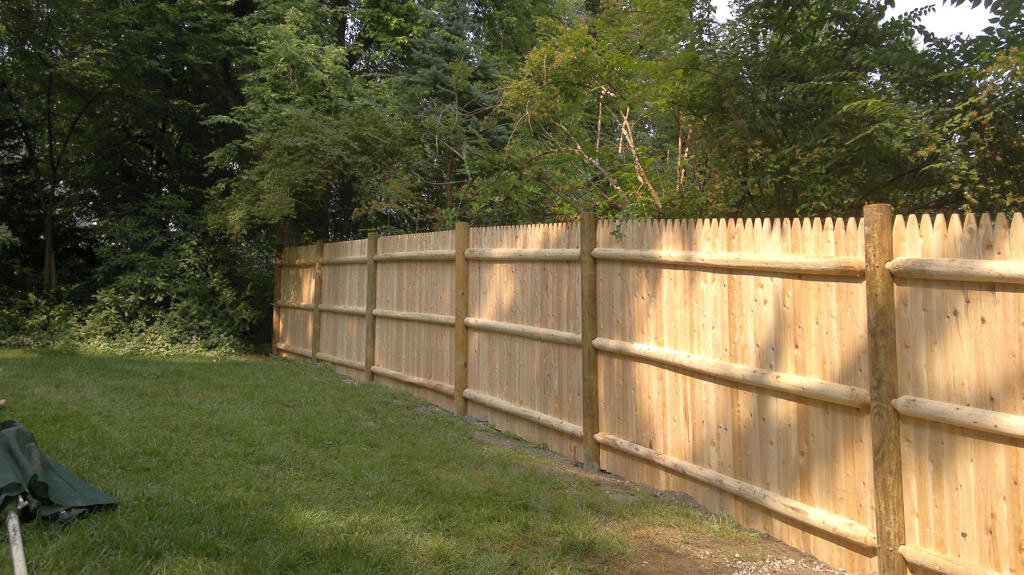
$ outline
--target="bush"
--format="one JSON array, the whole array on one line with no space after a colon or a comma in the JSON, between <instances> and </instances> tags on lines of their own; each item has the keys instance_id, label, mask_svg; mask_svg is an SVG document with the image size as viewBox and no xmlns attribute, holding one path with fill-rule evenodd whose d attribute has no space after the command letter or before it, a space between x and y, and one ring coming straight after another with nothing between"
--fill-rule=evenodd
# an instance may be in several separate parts
<instances>
[{"instance_id":1,"label":"bush","mask_svg":"<svg viewBox=\"0 0 1024 575\"><path fill-rule=\"evenodd\" d=\"M74 288L44 296L32 294L9 297L0 313L0 344L15 347L54 347L124 354L166 355L234 353L246 347L244 337L260 315L245 296L231 282L220 266L213 250L187 240L158 256L136 253L107 260L102 272L120 271L105 286L98 289L86 303L71 303L65 295Z\"/></svg>"}]
</instances>

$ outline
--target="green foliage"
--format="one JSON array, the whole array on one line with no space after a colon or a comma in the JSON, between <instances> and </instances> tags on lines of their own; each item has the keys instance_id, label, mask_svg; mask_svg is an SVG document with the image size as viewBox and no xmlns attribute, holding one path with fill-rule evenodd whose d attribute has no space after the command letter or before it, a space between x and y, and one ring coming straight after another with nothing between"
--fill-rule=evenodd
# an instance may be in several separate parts
<instances>
[{"instance_id":1,"label":"green foliage","mask_svg":"<svg viewBox=\"0 0 1024 575\"><path fill-rule=\"evenodd\" d=\"M864 202L886 201L901 211L1012 211L1024 208L1024 57L1024 20L1017 2L989 2L994 25L976 38L936 38L917 24L926 8L883 22L889 0L735 1L735 19L719 23L709 1L629 0L257 0L173 3L9 0L0 11L0 204L6 208L0 230L0 337L32 343L80 338L126 349L151 337L151 347L221 348L237 338L269 339L270 270L266 262L280 245L449 227L459 219L482 225L574 219L584 209L609 217L856 215Z\"/></svg>"},{"instance_id":2,"label":"green foliage","mask_svg":"<svg viewBox=\"0 0 1024 575\"><path fill-rule=\"evenodd\" d=\"M211 248L211 240L188 229L188 220L171 216L186 208L183 198L152 196L142 205L125 206L119 215L98 225L94 231L102 238L96 249L97 264L92 281L94 288L87 301L74 301L74 287L45 297L32 295L12 300L13 310L5 313L0 338L7 345L47 345L125 353L172 354L192 352L231 352L243 347L241 338L247 334L259 315L245 295L247 290L258 289L253 285L237 285L231 279L233 264L230 252Z\"/></svg>"},{"instance_id":3,"label":"green foliage","mask_svg":"<svg viewBox=\"0 0 1024 575\"><path fill-rule=\"evenodd\" d=\"M231 174L217 185L212 220L216 227L238 233L260 226L290 227L299 223L325 240L355 236L362 230L402 231L435 229L480 203L480 182L493 181L503 169L500 153L509 137L508 121L496 112L501 75L514 69L523 51L532 45L533 17L547 10L543 2L467 2L448 0L334 5L312 1L279 0L263 3L237 26L238 35L254 50L242 79L246 103L210 121L241 127L245 134L211 155L212 165Z\"/></svg>"},{"instance_id":4,"label":"green foliage","mask_svg":"<svg viewBox=\"0 0 1024 575\"><path fill-rule=\"evenodd\" d=\"M0 12L0 140L0 200L13 207L6 221L24 249L5 251L0 275L6 312L0 335L8 344L102 347L122 351L211 350L237 346L254 324L254 302L245 299L260 290L244 270L233 264L229 241L205 231L206 189L218 174L208 172L205 156L237 131L236 127L200 124L205 116L228 110L237 94L229 70L237 45L225 31L232 13L228 3L186 2L167 4L145 2L105 3L74 1L52 5L15 1ZM63 286L58 288L53 271L60 269ZM44 278L47 294L39 294Z\"/></svg>"},{"instance_id":5,"label":"green foliage","mask_svg":"<svg viewBox=\"0 0 1024 575\"><path fill-rule=\"evenodd\" d=\"M0 222L0 249L12 247L18 245L20 242L12 233L6 224Z\"/></svg>"},{"instance_id":6,"label":"green foliage","mask_svg":"<svg viewBox=\"0 0 1024 575\"><path fill-rule=\"evenodd\" d=\"M0 345L10 347L51 347L65 349L72 349L76 346L77 336L82 320L82 313L79 307L65 301L60 301L57 295L51 294L47 297L41 297L33 293L29 293L23 297L13 297L9 295L3 298L0 310Z\"/></svg>"},{"instance_id":7,"label":"green foliage","mask_svg":"<svg viewBox=\"0 0 1024 575\"><path fill-rule=\"evenodd\" d=\"M514 118L519 139L514 143L534 152L517 154L528 159L519 165L525 179L536 181L550 190L554 204L568 204L575 212L593 208L604 213L627 213L637 216L664 213L666 189L674 189L682 171L678 166L684 152L679 144L688 126L675 100L681 83L685 83L696 60L692 38L695 32L694 10L691 4L658 0L609 1L592 17L566 22L547 20L543 26L542 43L530 52L515 79L507 85L503 107Z\"/></svg>"}]
</instances>

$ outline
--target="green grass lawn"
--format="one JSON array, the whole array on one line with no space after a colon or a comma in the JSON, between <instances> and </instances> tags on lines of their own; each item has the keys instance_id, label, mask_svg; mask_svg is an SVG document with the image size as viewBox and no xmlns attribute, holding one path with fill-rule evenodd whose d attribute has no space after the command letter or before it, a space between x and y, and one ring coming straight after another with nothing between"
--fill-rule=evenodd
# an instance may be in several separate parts
<instances>
[{"instance_id":1,"label":"green grass lawn","mask_svg":"<svg viewBox=\"0 0 1024 575\"><path fill-rule=\"evenodd\" d=\"M480 425L434 410L408 395L367 384L353 384L325 366L259 358L219 359L151 359L0 350L0 397L8 400L0 417L19 421L32 429L43 451L88 482L121 500L118 510L94 514L61 529L37 521L23 526L27 558L32 574L95 573L612 573L627 571L638 557L630 533L654 527L697 533L714 530L746 536L723 521L704 518L682 506L668 504L638 489L635 497L611 497L593 481L535 464L543 455L482 440ZM0 552L0 573L9 560L7 552Z\"/></svg>"}]
</instances>

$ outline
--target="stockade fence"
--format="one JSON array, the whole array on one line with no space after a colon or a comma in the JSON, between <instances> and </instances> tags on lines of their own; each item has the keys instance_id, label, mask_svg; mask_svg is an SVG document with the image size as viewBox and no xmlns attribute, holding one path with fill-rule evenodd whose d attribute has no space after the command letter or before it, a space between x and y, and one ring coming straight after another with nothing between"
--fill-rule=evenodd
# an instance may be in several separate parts
<instances>
[{"instance_id":1,"label":"stockade fence","mask_svg":"<svg viewBox=\"0 0 1024 575\"><path fill-rule=\"evenodd\" d=\"M588 213L575 223L471 229L461 222L455 230L285 248L277 263L274 328L276 353L331 362L343 374L409 391L458 414L478 417L584 463L662 489L683 490L708 507L851 572L971 574L1024 573L1024 357L1024 218L1003 216L893 217L888 205L872 205L857 219L644 221L598 222Z\"/></svg>"}]
</instances>

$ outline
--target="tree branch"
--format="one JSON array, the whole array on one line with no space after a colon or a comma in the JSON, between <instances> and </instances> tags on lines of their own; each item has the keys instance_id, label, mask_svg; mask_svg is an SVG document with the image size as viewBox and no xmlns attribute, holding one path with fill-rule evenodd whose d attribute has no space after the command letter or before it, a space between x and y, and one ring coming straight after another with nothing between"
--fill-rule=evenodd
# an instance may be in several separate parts
<instances>
[{"instance_id":1,"label":"tree branch","mask_svg":"<svg viewBox=\"0 0 1024 575\"><path fill-rule=\"evenodd\" d=\"M650 181L639 157L636 148L631 126L628 119L628 107L627 112L621 116L621 132L624 140L631 152L634 166L639 181L647 190L659 211L662 209L662 204L658 193Z\"/></svg>"}]
</instances>

